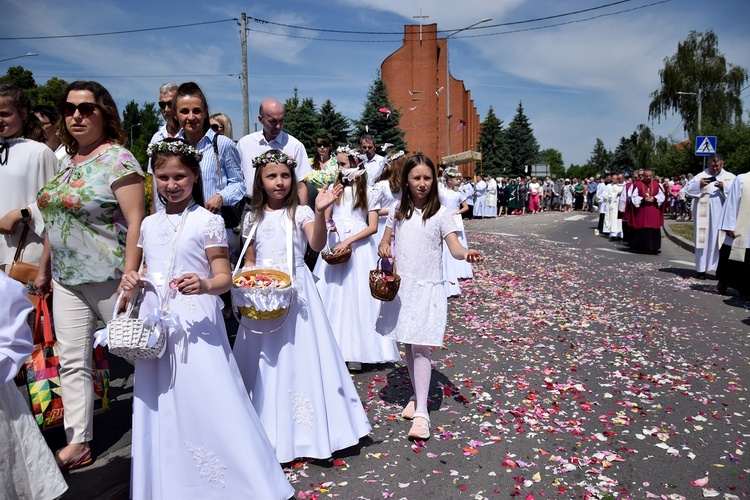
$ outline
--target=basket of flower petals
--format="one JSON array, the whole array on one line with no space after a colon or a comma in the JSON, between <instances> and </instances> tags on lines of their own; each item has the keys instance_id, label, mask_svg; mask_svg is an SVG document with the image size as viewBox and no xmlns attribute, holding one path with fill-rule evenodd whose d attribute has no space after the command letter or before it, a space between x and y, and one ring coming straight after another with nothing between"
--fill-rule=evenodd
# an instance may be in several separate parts
<instances>
[{"instance_id":1,"label":"basket of flower petals","mask_svg":"<svg viewBox=\"0 0 750 500\"><path fill-rule=\"evenodd\" d=\"M254 320L266 320L280 317L289 307L293 293L290 275L283 271L274 269L253 269L240 272L233 277L232 300L242 316Z\"/></svg>"},{"instance_id":2,"label":"basket of flower petals","mask_svg":"<svg viewBox=\"0 0 750 500\"><path fill-rule=\"evenodd\" d=\"M383 301L391 301L395 298L400 287L401 278L395 271L395 259L394 262L394 272L383 270L381 267L381 260L379 257L377 264L376 269L369 271L369 283L371 294L374 298Z\"/></svg>"}]
</instances>

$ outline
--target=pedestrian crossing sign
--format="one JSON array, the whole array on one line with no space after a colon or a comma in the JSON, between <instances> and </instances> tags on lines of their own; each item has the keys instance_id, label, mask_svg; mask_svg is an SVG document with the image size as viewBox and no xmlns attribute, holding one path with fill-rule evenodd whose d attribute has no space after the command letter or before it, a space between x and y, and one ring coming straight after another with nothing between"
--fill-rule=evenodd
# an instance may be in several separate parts
<instances>
[{"instance_id":1,"label":"pedestrian crossing sign","mask_svg":"<svg viewBox=\"0 0 750 500\"><path fill-rule=\"evenodd\" d=\"M711 156L716 154L717 136L697 136L695 142L696 146L695 153L696 156Z\"/></svg>"}]
</instances>

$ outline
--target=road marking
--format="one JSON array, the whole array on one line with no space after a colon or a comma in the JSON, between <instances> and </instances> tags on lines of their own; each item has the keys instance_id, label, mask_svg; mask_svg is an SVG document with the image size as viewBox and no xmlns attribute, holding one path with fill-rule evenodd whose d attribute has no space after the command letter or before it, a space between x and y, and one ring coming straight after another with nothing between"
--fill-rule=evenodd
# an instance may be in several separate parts
<instances>
[{"instance_id":1,"label":"road marking","mask_svg":"<svg viewBox=\"0 0 750 500\"><path fill-rule=\"evenodd\" d=\"M608 252L617 253L630 254L630 252L626 250L615 249L603 247L597 247L597 250L600 250Z\"/></svg>"},{"instance_id":2,"label":"road marking","mask_svg":"<svg viewBox=\"0 0 750 500\"><path fill-rule=\"evenodd\" d=\"M545 239L540 239L537 241L542 241L555 244L567 245L571 245L573 243L567 242L563 242Z\"/></svg>"},{"instance_id":3,"label":"road marking","mask_svg":"<svg viewBox=\"0 0 750 500\"><path fill-rule=\"evenodd\" d=\"M670 260L669 262L677 263L680 264L693 267L695 264L694 262L690 262L681 260Z\"/></svg>"},{"instance_id":4,"label":"road marking","mask_svg":"<svg viewBox=\"0 0 750 500\"><path fill-rule=\"evenodd\" d=\"M565 220L574 221L580 220L584 219L588 217L587 215L576 215L574 216L573 216L565 218Z\"/></svg>"}]
</instances>

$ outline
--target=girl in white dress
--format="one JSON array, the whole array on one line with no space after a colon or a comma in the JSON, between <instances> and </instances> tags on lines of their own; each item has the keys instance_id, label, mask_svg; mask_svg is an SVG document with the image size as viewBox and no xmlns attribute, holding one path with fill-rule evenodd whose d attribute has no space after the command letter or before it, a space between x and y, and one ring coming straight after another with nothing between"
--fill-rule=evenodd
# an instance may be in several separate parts
<instances>
[{"instance_id":1,"label":"girl in white dress","mask_svg":"<svg viewBox=\"0 0 750 500\"><path fill-rule=\"evenodd\" d=\"M378 200L380 207L378 214L378 228L374 241L379 243L385 230L385 223L390 210L401 198L401 171L406 160L407 159L403 150L389 154L382 173L376 180L372 190L374 194L373 197Z\"/></svg>"},{"instance_id":2,"label":"girl in white dress","mask_svg":"<svg viewBox=\"0 0 750 500\"><path fill-rule=\"evenodd\" d=\"M179 326L167 326L167 317L155 318L167 337L164 354L156 360L136 360L133 411L131 494L134 499L180 498L185 499L234 498L289 499L294 493L275 457L274 452L242 383L241 376L229 345L218 295L229 290L231 283L226 231L222 217L200 206L203 200L200 167L201 154L180 139L168 139L149 146L158 192L167 208L143 220L139 245L144 251L146 277L164 294L169 294L168 310L158 314L171 314ZM155 293L146 293L140 309L140 317L153 316L161 305ZM123 276L123 288L130 291L145 284L137 271Z\"/></svg>"},{"instance_id":3,"label":"girl in white dress","mask_svg":"<svg viewBox=\"0 0 750 500\"><path fill-rule=\"evenodd\" d=\"M465 196L458 188L461 182L461 175L456 167L447 167L443 174L443 182L438 184L440 203L452 214L457 227L456 235L462 245L468 248L463 223L462 214L468 210L468 206L465 200ZM458 279L469 279L473 277L472 265L464 260L454 259L446 246L444 250L444 271L446 282L446 289L449 297L460 294Z\"/></svg>"},{"instance_id":4,"label":"girl in white dress","mask_svg":"<svg viewBox=\"0 0 750 500\"><path fill-rule=\"evenodd\" d=\"M376 330L404 344L405 357L414 395L402 412L403 417L414 420L408 435L412 439L428 439L430 435L430 422L427 405L431 374L431 347L442 346L446 327L447 301L443 276L443 241L447 245L453 257L473 262L481 260L480 252L467 249L460 244L455 233L457 228L450 212L440 205L434 163L427 157L419 153L407 159L402 176L403 194L400 204L392 209L386 224L387 228L377 249L380 258L391 258L394 254L401 279L400 289L394 301L382 303ZM391 252L390 238L395 234L395 253Z\"/></svg>"},{"instance_id":5,"label":"girl in white dress","mask_svg":"<svg viewBox=\"0 0 750 500\"><path fill-rule=\"evenodd\" d=\"M22 395L14 382L14 378L33 350L34 345L27 318L33 307L28 298L28 290L20 283L9 278L0 270L0 297L4 298L0 304L0 437L0 498L9 499L52 500L63 494L68 487L43 436Z\"/></svg>"},{"instance_id":6,"label":"girl in white dress","mask_svg":"<svg viewBox=\"0 0 750 500\"><path fill-rule=\"evenodd\" d=\"M247 239L244 267L281 268L293 276L293 284L296 294L288 312L278 319L255 321L242 318L233 349L249 395L274 449L279 462L286 463L301 457L323 459L331 457L334 452L357 444L372 429L333 334L311 273L303 262L307 242L316 253L325 246L326 228L324 212L344 190L340 183L330 189L326 185L318 191L314 211L308 206L299 204L294 160L279 150L272 149L253 160L255 171L253 205L243 225ZM287 271L288 252L292 252L293 270ZM270 331L264 335L252 331ZM292 248L287 248L287 241L292 241Z\"/></svg>"},{"instance_id":7,"label":"girl in white dress","mask_svg":"<svg viewBox=\"0 0 750 500\"><path fill-rule=\"evenodd\" d=\"M374 326L376 321L380 302L371 296L369 288L369 271L377 266L376 245L372 238L377 229L377 213L379 206L368 195L366 170L358 153L348 147L339 148L337 155L340 174L337 183L344 185L343 192L332 206L326 210L326 219L334 221L328 231L338 234L341 241L332 248L334 255L350 247L353 251L348 262L330 265L320 256L313 273L319 280L316 284L336 339L344 359L352 370L361 370L361 363L381 363L397 361L400 357L396 342L377 333Z\"/></svg>"}]
</instances>

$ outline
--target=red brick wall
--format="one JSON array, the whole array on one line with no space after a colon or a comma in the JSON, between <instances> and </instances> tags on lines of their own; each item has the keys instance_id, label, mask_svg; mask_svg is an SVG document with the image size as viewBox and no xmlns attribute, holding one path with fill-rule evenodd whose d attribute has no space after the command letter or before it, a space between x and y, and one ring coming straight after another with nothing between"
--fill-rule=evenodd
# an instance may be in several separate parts
<instances>
[{"instance_id":1,"label":"red brick wall","mask_svg":"<svg viewBox=\"0 0 750 500\"><path fill-rule=\"evenodd\" d=\"M420 43L420 25L405 25L403 46L387 57L381 65L381 76L387 87L393 107L400 110L402 114L400 126L405 133L405 137L410 153L420 151L437 163L447 154L447 133L450 138L450 154L476 149L480 119L470 92L465 89L463 81L450 77L451 120L448 126L447 113L446 59L445 50L447 39L437 37L437 24L422 25L422 39ZM465 176L473 173L473 163L460 167ZM459 120L463 120L468 124L457 131Z\"/></svg>"}]
</instances>

